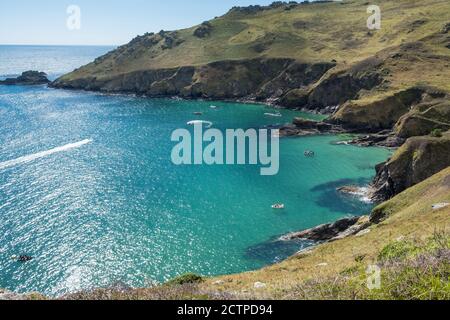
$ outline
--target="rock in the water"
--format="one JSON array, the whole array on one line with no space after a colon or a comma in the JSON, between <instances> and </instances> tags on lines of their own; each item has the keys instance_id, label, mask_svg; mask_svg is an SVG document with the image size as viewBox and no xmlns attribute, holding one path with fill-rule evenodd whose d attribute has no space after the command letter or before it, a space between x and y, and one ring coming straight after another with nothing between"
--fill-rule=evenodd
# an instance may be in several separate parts
<instances>
[{"instance_id":1,"label":"rock in the water","mask_svg":"<svg viewBox=\"0 0 450 320\"><path fill-rule=\"evenodd\" d=\"M286 241L298 239L305 239L315 241L328 241L339 236L342 233L346 231L351 227L356 225L360 219L360 217L353 217L351 218L345 218L331 224L326 224L310 229L300 232L290 234L282 237L281 240Z\"/></svg>"},{"instance_id":2,"label":"rock in the water","mask_svg":"<svg viewBox=\"0 0 450 320\"><path fill-rule=\"evenodd\" d=\"M340 128L331 124L325 122L321 122L302 118L298 118L300 117L294 119L292 124L286 125L280 128L280 132L281 136L301 136L314 134L329 133L336 133L341 132Z\"/></svg>"},{"instance_id":3,"label":"rock in the water","mask_svg":"<svg viewBox=\"0 0 450 320\"><path fill-rule=\"evenodd\" d=\"M394 148L401 146L406 140L397 136L389 130L384 130L377 133L363 136L357 138L350 141L349 144L357 145L364 147L379 146L383 147Z\"/></svg>"},{"instance_id":4,"label":"rock in the water","mask_svg":"<svg viewBox=\"0 0 450 320\"><path fill-rule=\"evenodd\" d=\"M46 84L50 82L47 77L47 74L43 72L33 71L27 71L22 73L22 75L16 78L8 78L4 81L0 81L0 84L7 85L37 85Z\"/></svg>"},{"instance_id":5,"label":"rock in the water","mask_svg":"<svg viewBox=\"0 0 450 320\"><path fill-rule=\"evenodd\" d=\"M311 129L321 131L319 132L327 131L331 130L333 126L330 124L323 122L316 121L300 118L295 118L293 122L293 123L296 127L300 129L311 130Z\"/></svg>"},{"instance_id":6,"label":"rock in the water","mask_svg":"<svg viewBox=\"0 0 450 320\"><path fill-rule=\"evenodd\" d=\"M33 257L26 255L20 255L17 259L17 261L23 263L31 261L33 258Z\"/></svg>"},{"instance_id":7,"label":"rock in the water","mask_svg":"<svg viewBox=\"0 0 450 320\"><path fill-rule=\"evenodd\" d=\"M348 194L353 194L351 195L360 194L362 192L361 187L355 186L345 186L338 188L337 191Z\"/></svg>"}]
</instances>

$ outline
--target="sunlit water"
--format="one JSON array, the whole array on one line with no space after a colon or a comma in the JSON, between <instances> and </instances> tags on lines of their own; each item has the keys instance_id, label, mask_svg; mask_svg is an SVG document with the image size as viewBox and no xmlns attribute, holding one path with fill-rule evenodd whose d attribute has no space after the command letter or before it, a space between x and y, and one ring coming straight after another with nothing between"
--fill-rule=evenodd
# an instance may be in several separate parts
<instances>
[{"instance_id":1,"label":"sunlit water","mask_svg":"<svg viewBox=\"0 0 450 320\"><path fill-rule=\"evenodd\" d=\"M169 158L174 144L169 140L173 130L186 127L187 122L198 118L193 112L203 112L201 119L214 122L214 128L260 128L267 125L290 122L297 112L282 110L282 118L269 117L263 114L277 112L266 106L219 102L181 101L166 99L151 99L49 89L45 87L0 86L0 163L10 163L0 168L0 287L22 292L36 290L53 296L76 290L122 283L132 286L142 286L155 281L163 281L186 272L194 272L206 275L224 274L256 269L289 256L309 244L302 242L280 243L275 239L286 233L303 229L351 215L365 214L371 209L371 205L338 193L335 188L348 184L365 184L373 177L375 165L388 157L388 150L376 148L362 148L333 144L343 137L325 136L282 139L280 145L281 162L279 175L269 177L260 176L258 166L174 166ZM9 54L16 54L17 50L41 63L40 72L52 68L55 76L73 67L60 61L57 68L53 63L62 49L52 48L55 57L41 56L28 47L15 48ZM77 48L67 60L74 61L91 60L108 49ZM24 62L20 60L8 68L0 58L0 74L19 73ZM29 254L35 259L24 264L13 261L11 255ZM281 202L286 205L286 210L274 211L270 205ZM306 158L303 154L305 150L315 150L316 158ZM8 56L8 49L0 46L0 56ZM66 145L57 152L47 152ZM32 156L24 161L12 161Z\"/></svg>"}]
</instances>

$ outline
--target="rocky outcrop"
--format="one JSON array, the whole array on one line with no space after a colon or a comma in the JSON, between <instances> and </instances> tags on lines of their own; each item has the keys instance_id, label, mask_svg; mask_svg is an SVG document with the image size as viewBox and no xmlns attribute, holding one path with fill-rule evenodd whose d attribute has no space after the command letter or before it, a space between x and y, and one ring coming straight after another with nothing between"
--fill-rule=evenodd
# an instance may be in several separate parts
<instances>
[{"instance_id":1,"label":"rocky outcrop","mask_svg":"<svg viewBox=\"0 0 450 320\"><path fill-rule=\"evenodd\" d=\"M348 144L357 145L363 147L371 147L376 146L380 147L395 148L400 147L405 141L405 139L398 137L395 133L390 130L384 130L374 134L364 135L347 142Z\"/></svg>"},{"instance_id":2,"label":"rocky outcrop","mask_svg":"<svg viewBox=\"0 0 450 320\"><path fill-rule=\"evenodd\" d=\"M279 99L279 104L284 106L294 108L300 106L303 108L318 111L327 109L327 112L332 113L337 110L339 106L352 99L357 99L361 91L370 90L380 85L384 81L383 76L382 67L384 60L377 57L372 57L364 60L352 66L336 71L333 70L326 75L318 82L312 86L307 88L303 87L292 90ZM336 63L335 59L332 63Z\"/></svg>"},{"instance_id":3,"label":"rocky outcrop","mask_svg":"<svg viewBox=\"0 0 450 320\"><path fill-rule=\"evenodd\" d=\"M413 105L420 102L425 91L421 88L413 88L403 90L388 96L380 98L374 101L363 102L347 102L332 116L331 121L336 124L338 124L349 130L365 132L377 132L388 129L392 129L397 122L404 114L408 113Z\"/></svg>"},{"instance_id":4,"label":"rocky outcrop","mask_svg":"<svg viewBox=\"0 0 450 320\"><path fill-rule=\"evenodd\" d=\"M348 233L347 231L352 227L358 224L361 218L359 217L354 217L350 218L345 218L338 221L334 223L328 224L324 224L317 227L300 232L292 233L282 237L280 240L284 241L288 241L298 239L302 239L314 241L329 241L336 238L340 237L342 233ZM363 228L352 228L355 234L359 232Z\"/></svg>"},{"instance_id":5,"label":"rocky outcrop","mask_svg":"<svg viewBox=\"0 0 450 320\"><path fill-rule=\"evenodd\" d=\"M388 162L381 164L376 168L377 174L373 182L374 193L372 197L374 201L381 202L389 199L409 188L423 181L444 169L450 166L450 132L446 132L441 138L428 136L410 138L406 142L394 155Z\"/></svg>"},{"instance_id":6,"label":"rocky outcrop","mask_svg":"<svg viewBox=\"0 0 450 320\"><path fill-rule=\"evenodd\" d=\"M256 14L256 13L268 10L280 8L284 8L286 10L290 10L295 7L299 5L302 5L302 3L298 3L295 1L283 2L285 1L274 1L274 2L267 6L256 5L252 5L244 7L240 7L238 6L232 7L228 13L229 14L237 13L240 14L245 14L247 15L252 14Z\"/></svg>"},{"instance_id":7,"label":"rocky outcrop","mask_svg":"<svg viewBox=\"0 0 450 320\"><path fill-rule=\"evenodd\" d=\"M22 73L22 75L16 78L8 78L4 81L0 81L0 85L37 85L46 84L50 82L47 77L47 74L43 72L33 71L27 71Z\"/></svg>"},{"instance_id":8,"label":"rocky outcrop","mask_svg":"<svg viewBox=\"0 0 450 320\"><path fill-rule=\"evenodd\" d=\"M410 112L401 117L397 123L394 130L397 136L404 139L415 136L421 136L430 134L434 130L438 129L444 131L450 130L450 98L441 98L423 102L413 107Z\"/></svg>"},{"instance_id":9,"label":"rocky outcrop","mask_svg":"<svg viewBox=\"0 0 450 320\"><path fill-rule=\"evenodd\" d=\"M210 22L206 21L199 26L199 27L195 29L193 35L199 38L204 38L210 35L212 31L213 28Z\"/></svg>"},{"instance_id":10,"label":"rocky outcrop","mask_svg":"<svg viewBox=\"0 0 450 320\"><path fill-rule=\"evenodd\" d=\"M292 124L285 125L279 128L280 132L280 136L284 137L291 136L302 136L314 134L329 133L338 133L342 132L341 128L325 122L306 119L298 117L294 119Z\"/></svg>"},{"instance_id":11,"label":"rocky outcrop","mask_svg":"<svg viewBox=\"0 0 450 320\"><path fill-rule=\"evenodd\" d=\"M277 98L294 88L307 86L319 80L335 64L329 63L305 64L291 59L262 59L218 61L202 66L139 71L107 77L88 76L84 78L79 77L75 79L61 77L50 85L57 88L79 89L115 93L133 93L152 97L171 96L179 96L185 98L227 99L247 99L263 101Z\"/></svg>"},{"instance_id":12,"label":"rocky outcrop","mask_svg":"<svg viewBox=\"0 0 450 320\"><path fill-rule=\"evenodd\" d=\"M446 34L450 32L450 22L446 23L442 28L442 31L440 31L444 34Z\"/></svg>"}]
</instances>

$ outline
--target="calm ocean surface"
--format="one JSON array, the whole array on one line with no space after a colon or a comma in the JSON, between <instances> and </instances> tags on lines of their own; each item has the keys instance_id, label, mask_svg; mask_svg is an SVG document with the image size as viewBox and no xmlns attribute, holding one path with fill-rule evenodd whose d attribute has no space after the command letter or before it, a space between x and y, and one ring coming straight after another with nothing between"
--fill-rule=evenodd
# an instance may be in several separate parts
<instances>
[{"instance_id":1,"label":"calm ocean surface","mask_svg":"<svg viewBox=\"0 0 450 320\"><path fill-rule=\"evenodd\" d=\"M265 106L232 103L151 99L49 89L45 87L0 86L0 287L20 292L37 291L52 295L58 295L77 290L123 283L132 286L141 286L165 280L186 272L214 275L252 270L285 258L308 244L300 242L282 244L274 240L282 234L303 229L350 215L366 214L372 205L336 193L336 188L345 184L365 184L375 175L374 166L388 157L389 153L386 149L335 145L343 137L324 136L282 139L280 145L281 162L279 175L270 177L260 176L258 166L174 166L169 158L173 144L170 140L171 132L197 117L192 112L204 112L203 119L214 122L215 128L259 128L266 125L290 122L299 112L281 110L283 118L271 118L263 114L275 110ZM68 47L0 46L0 77L16 75L30 68L47 72L52 79L86 63L112 49L104 47ZM86 139L93 141L78 148L48 155L30 162L18 161L13 166L4 166L10 161ZM31 255L35 259L25 264L14 262L10 257L21 254ZM270 206L280 201L287 206L283 211L273 211ZM316 158L306 158L303 154L306 149L316 151Z\"/></svg>"}]
</instances>

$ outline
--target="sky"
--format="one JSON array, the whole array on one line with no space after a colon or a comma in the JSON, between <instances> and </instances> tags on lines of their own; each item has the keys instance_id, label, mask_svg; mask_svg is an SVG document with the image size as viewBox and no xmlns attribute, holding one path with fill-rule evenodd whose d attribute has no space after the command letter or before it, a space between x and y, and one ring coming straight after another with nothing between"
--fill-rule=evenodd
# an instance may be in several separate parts
<instances>
[{"instance_id":1,"label":"sky","mask_svg":"<svg viewBox=\"0 0 450 320\"><path fill-rule=\"evenodd\" d=\"M174 30L192 26L224 14L233 6L245 6L255 4L265 5L269 4L275 0L37 0L0 0L0 44L53 45L120 45L128 42L137 35L162 30ZM73 5L77 6L80 10L80 20L76 19L76 11L67 12L68 8ZM80 21L79 28L76 21Z\"/></svg>"}]
</instances>

